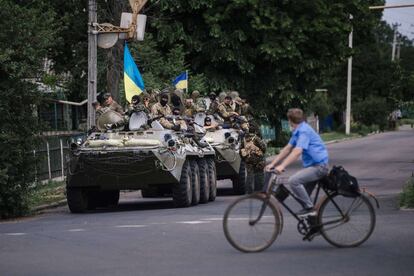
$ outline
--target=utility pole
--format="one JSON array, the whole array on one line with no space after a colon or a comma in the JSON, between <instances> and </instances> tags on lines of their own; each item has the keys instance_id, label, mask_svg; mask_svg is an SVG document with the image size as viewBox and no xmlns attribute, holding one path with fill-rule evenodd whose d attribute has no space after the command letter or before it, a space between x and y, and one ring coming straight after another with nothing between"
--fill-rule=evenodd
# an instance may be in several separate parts
<instances>
[{"instance_id":1,"label":"utility pole","mask_svg":"<svg viewBox=\"0 0 414 276\"><path fill-rule=\"evenodd\" d=\"M97 5L96 0L89 0L88 4L89 12L88 38L88 93L87 116L87 128L88 130L95 125L95 111L92 104L96 99L97 91L97 34L94 30L94 26L97 22Z\"/></svg>"},{"instance_id":2,"label":"utility pole","mask_svg":"<svg viewBox=\"0 0 414 276\"><path fill-rule=\"evenodd\" d=\"M346 135L349 135L350 133L351 110L351 94L352 74L352 57L351 55L348 59L348 64L347 85L347 90L346 111ZM349 35L349 48L353 49L353 27ZM352 20L352 15L350 15L350 20Z\"/></svg>"},{"instance_id":3,"label":"utility pole","mask_svg":"<svg viewBox=\"0 0 414 276\"><path fill-rule=\"evenodd\" d=\"M392 47L392 54L391 61L395 61L396 50L397 44L397 38L398 30L397 32L398 25L396 24L393 25L394 33Z\"/></svg>"}]
</instances>

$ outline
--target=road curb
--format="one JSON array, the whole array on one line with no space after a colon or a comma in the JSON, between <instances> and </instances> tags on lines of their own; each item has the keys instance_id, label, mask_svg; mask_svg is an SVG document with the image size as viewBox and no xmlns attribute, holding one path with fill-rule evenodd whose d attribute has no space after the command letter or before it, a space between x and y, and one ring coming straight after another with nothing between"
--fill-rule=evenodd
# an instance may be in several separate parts
<instances>
[{"instance_id":1,"label":"road curb","mask_svg":"<svg viewBox=\"0 0 414 276\"><path fill-rule=\"evenodd\" d=\"M34 208L32 209L36 212L42 211L48 209L54 208L66 205L67 204L67 200L65 199L61 200L60 201L48 204L45 204L37 206Z\"/></svg>"}]
</instances>

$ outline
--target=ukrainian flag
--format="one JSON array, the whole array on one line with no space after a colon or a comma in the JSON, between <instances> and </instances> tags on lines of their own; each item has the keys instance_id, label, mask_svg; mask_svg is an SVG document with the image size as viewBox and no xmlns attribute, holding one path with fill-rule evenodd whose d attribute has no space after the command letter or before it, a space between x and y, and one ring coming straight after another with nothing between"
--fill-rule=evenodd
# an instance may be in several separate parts
<instances>
[{"instance_id":1,"label":"ukrainian flag","mask_svg":"<svg viewBox=\"0 0 414 276\"><path fill-rule=\"evenodd\" d=\"M125 94L126 100L130 103L133 96L138 95L143 92L145 86L141 75L135 63L127 45L125 42L124 53L124 82Z\"/></svg>"},{"instance_id":2,"label":"ukrainian flag","mask_svg":"<svg viewBox=\"0 0 414 276\"><path fill-rule=\"evenodd\" d=\"M173 85L178 89L187 89L188 87L188 74L186 71L178 76L173 80Z\"/></svg>"}]
</instances>

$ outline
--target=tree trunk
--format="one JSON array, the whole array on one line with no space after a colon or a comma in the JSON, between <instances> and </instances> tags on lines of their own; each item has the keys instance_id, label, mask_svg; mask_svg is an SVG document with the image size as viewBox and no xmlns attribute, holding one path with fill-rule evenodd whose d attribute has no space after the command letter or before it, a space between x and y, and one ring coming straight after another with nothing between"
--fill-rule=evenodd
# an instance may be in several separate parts
<instances>
[{"instance_id":1,"label":"tree trunk","mask_svg":"<svg viewBox=\"0 0 414 276\"><path fill-rule=\"evenodd\" d=\"M107 91L112 94L115 101L120 102L119 84L121 79L121 75L123 70L123 40L119 40L115 45L115 46L110 49L107 54Z\"/></svg>"}]
</instances>

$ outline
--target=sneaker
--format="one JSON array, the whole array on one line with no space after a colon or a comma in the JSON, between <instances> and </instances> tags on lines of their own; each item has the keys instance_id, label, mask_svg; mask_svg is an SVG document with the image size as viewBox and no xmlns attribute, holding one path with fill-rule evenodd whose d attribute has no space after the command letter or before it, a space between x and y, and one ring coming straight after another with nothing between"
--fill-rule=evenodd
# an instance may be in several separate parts
<instances>
[{"instance_id":1,"label":"sneaker","mask_svg":"<svg viewBox=\"0 0 414 276\"><path fill-rule=\"evenodd\" d=\"M317 214L316 210L312 207L313 208L306 208L301 210L296 213L297 216L300 217L316 216Z\"/></svg>"}]
</instances>

